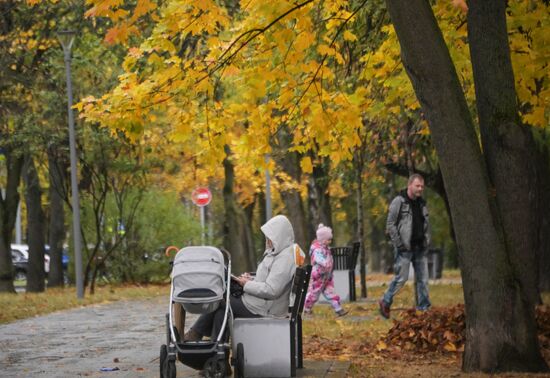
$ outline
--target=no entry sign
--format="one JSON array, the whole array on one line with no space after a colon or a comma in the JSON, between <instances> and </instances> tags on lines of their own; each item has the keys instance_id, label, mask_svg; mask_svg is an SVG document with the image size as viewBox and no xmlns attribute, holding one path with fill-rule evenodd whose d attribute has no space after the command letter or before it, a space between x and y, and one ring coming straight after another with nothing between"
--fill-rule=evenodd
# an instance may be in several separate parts
<instances>
[{"instance_id":1,"label":"no entry sign","mask_svg":"<svg viewBox=\"0 0 550 378\"><path fill-rule=\"evenodd\" d=\"M212 197L211 193L209 189L205 187L197 187L192 193L192 200L194 204L200 207L203 207L207 205L211 202Z\"/></svg>"}]
</instances>

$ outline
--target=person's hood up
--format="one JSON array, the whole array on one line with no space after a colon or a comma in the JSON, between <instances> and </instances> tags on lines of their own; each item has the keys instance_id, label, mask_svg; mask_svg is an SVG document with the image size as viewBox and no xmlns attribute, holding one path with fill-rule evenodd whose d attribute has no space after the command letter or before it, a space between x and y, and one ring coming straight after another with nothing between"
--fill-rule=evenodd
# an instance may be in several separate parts
<instances>
[{"instance_id":1,"label":"person's hood up","mask_svg":"<svg viewBox=\"0 0 550 378\"><path fill-rule=\"evenodd\" d=\"M267 238L271 240L273 244L274 250L269 253L277 254L286 248L294 244L294 235L293 228L288 218L282 215L277 215L261 226L261 230Z\"/></svg>"}]
</instances>

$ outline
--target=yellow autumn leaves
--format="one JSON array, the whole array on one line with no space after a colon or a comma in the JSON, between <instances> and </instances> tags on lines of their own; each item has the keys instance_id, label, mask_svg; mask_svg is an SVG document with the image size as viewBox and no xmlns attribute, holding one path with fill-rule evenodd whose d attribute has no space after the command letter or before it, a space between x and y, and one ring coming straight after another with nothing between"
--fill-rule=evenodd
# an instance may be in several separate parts
<instances>
[{"instance_id":1,"label":"yellow autumn leaves","mask_svg":"<svg viewBox=\"0 0 550 378\"><path fill-rule=\"evenodd\" d=\"M121 0L87 0L90 6L88 17L109 17L114 24L105 39L130 45L118 86L100 99L86 98L78 105L86 119L124 132L132 138L140 138L145 130L163 129L170 142L179 144L179 149L195 159L197 165L213 172L225 156L224 146L230 146L235 164L251 165L259 173L265 166L264 156L272 151L274 139L282 127L291 131L292 150L302 152L313 150L319 156L329 156L334 164L349 158L364 139L374 151L379 146L373 137L394 135L398 125L408 118L419 119L419 105L401 62L398 42L392 27L381 23L376 40L366 47L360 39L361 20L357 15L364 3L335 0L320 2L268 1L254 0L240 4L240 8L228 9L213 1L170 0L161 2L139 0L132 6ZM527 1L509 1L509 23L512 58L516 72L516 84L525 122L541 127L548 127L549 76L548 63L548 6ZM434 9L468 99L473 103L475 96L472 81L464 10L447 1L437 1ZM305 174L311 172L316 161L309 156L304 156L300 165ZM428 134L427 124L420 123L419 134ZM238 169L249 176L250 169ZM396 148L395 142L385 148Z\"/></svg>"}]
</instances>

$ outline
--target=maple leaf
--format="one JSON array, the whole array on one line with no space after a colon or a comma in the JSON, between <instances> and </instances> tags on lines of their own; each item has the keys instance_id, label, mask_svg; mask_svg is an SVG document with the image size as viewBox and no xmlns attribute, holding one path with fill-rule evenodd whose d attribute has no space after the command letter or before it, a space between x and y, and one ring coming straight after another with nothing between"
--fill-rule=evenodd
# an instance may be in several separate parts
<instances>
[{"instance_id":1,"label":"maple leaf","mask_svg":"<svg viewBox=\"0 0 550 378\"><path fill-rule=\"evenodd\" d=\"M312 159L308 156L301 158L300 164L301 168L304 173L312 173L313 171L313 166L311 160Z\"/></svg>"},{"instance_id":2,"label":"maple leaf","mask_svg":"<svg viewBox=\"0 0 550 378\"><path fill-rule=\"evenodd\" d=\"M379 351L382 351L387 349L388 348L386 343L384 341L380 340L376 345L376 349Z\"/></svg>"},{"instance_id":3,"label":"maple leaf","mask_svg":"<svg viewBox=\"0 0 550 378\"><path fill-rule=\"evenodd\" d=\"M449 342L445 344L444 347L445 350L451 352L456 352L457 350L456 346L453 343Z\"/></svg>"},{"instance_id":4,"label":"maple leaf","mask_svg":"<svg viewBox=\"0 0 550 378\"><path fill-rule=\"evenodd\" d=\"M349 41L357 41L357 37L351 32L347 30L343 33L344 40Z\"/></svg>"}]
</instances>

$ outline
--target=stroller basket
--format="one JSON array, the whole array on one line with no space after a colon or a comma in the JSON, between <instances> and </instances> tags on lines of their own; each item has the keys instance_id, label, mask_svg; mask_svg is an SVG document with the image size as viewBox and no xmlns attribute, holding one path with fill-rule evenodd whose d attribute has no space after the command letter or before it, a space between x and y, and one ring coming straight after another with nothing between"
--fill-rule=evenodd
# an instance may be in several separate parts
<instances>
[{"instance_id":1,"label":"stroller basket","mask_svg":"<svg viewBox=\"0 0 550 378\"><path fill-rule=\"evenodd\" d=\"M191 313L208 313L216 310L223 298L226 286L225 277L225 270L223 254L215 247L186 247L179 251L175 258L173 263L172 276L173 288L172 299L174 302L181 303L185 310Z\"/></svg>"}]
</instances>

